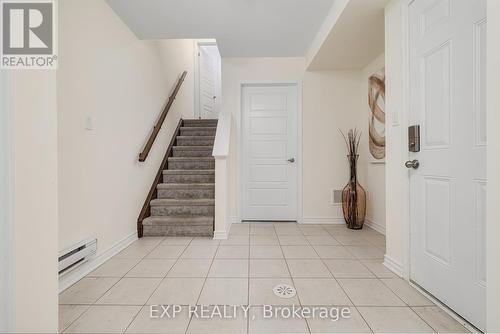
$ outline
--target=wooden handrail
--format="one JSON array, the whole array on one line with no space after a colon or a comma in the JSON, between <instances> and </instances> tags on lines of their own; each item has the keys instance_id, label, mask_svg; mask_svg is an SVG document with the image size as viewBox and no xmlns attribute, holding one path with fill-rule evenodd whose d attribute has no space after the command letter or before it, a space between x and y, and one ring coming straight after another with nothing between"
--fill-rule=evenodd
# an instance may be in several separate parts
<instances>
[{"instance_id":1,"label":"wooden handrail","mask_svg":"<svg viewBox=\"0 0 500 334\"><path fill-rule=\"evenodd\" d=\"M171 107L182 84L187 74L187 71L184 71L178 81L172 93L169 98L167 103L154 127L152 132L143 150L139 155L139 161L144 162L147 158L150 151L158 134L167 115Z\"/></svg>"}]
</instances>

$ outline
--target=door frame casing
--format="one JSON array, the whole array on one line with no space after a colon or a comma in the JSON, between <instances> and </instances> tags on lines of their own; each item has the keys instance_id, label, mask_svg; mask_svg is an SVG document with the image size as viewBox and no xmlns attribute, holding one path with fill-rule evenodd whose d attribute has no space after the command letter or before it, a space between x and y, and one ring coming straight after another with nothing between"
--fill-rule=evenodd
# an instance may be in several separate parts
<instances>
[{"instance_id":1,"label":"door frame casing","mask_svg":"<svg viewBox=\"0 0 500 334\"><path fill-rule=\"evenodd\" d=\"M402 99L404 107L404 111L401 115L400 119L401 123L401 136L403 140L402 147L403 152L402 157L407 160L410 158L410 153L408 150L408 144L407 131L409 124L411 104L410 97L410 85L411 81L410 74L411 65L410 60L410 32L409 7L415 0L406 0L403 5L402 12L402 22L403 46L402 50L403 62L403 72L402 74L404 79L403 88L403 94ZM404 277L409 281L411 281L411 217L411 204L410 173L406 172L406 181L403 187L403 199L405 204L403 209L406 219L405 230L405 234L407 254L406 265L404 268Z\"/></svg>"},{"instance_id":2,"label":"door frame casing","mask_svg":"<svg viewBox=\"0 0 500 334\"><path fill-rule=\"evenodd\" d=\"M239 197L237 215L237 223L241 223L243 219L244 195L243 179L244 175L243 170L244 157L242 153L244 148L243 137L243 129L242 124L244 108L243 103L243 89L246 87L271 86L295 86L297 89L297 131L296 135L297 145L297 193L296 197L297 214L296 219L297 223L302 223L303 217L303 203L302 150L302 81L283 81L261 80L253 81L240 81L238 87L238 101L240 108L236 118L236 125L238 136L237 165L238 163L237 174L237 193Z\"/></svg>"},{"instance_id":3,"label":"door frame casing","mask_svg":"<svg viewBox=\"0 0 500 334\"><path fill-rule=\"evenodd\" d=\"M194 68L194 103L193 118L197 119L201 118L200 101L200 84L199 80L200 78L199 57L199 50L200 46L217 46L217 42L213 40L209 39L203 39L199 40L194 40L193 51L194 62L193 60ZM220 95L222 94L222 74L220 72L219 81L219 86ZM219 109L218 111L220 114L222 107L222 97L223 96L218 96ZM220 71L222 72L222 67ZM222 62L222 56L221 59Z\"/></svg>"}]
</instances>

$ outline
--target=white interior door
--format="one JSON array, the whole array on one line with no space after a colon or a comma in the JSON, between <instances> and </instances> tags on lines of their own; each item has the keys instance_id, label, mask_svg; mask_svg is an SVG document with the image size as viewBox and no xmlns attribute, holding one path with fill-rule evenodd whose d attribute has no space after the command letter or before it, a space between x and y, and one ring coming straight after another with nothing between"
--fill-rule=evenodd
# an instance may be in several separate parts
<instances>
[{"instance_id":1,"label":"white interior door","mask_svg":"<svg viewBox=\"0 0 500 334\"><path fill-rule=\"evenodd\" d=\"M298 85L257 85L255 86L243 86L242 91L242 130L243 197L243 220L288 220L295 221L297 217L297 131L298 103Z\"/></svg>"},{"instance_id":2,"label":"white interior door","mask_svg":"<svg viewBox=\"0 0 500 334\"><path fill-rule=\"evenodd\" d=\"M485 326L486 255L485 251L486 167L486 109L485 105L486 83L486 0L420 0L412 2L409 8L410 30L410 124L420 124L421 152L410 154L410 159L419 159L419 169L409 169L411 196L411 279L477 327L484 330Z\"/></svg>"},{"instance_id":3,"label":"white interior door","mask_svg":"<svg viewBox=\"0 0 500 334\"><path fill-rule=\"evenodd\" d=\"M220 108L221 76L221 58L217 46L214 44L205 45L199 45L199 96L199 117L203 119L214 119L218 118Z\"/></svg>"}]
</instances>

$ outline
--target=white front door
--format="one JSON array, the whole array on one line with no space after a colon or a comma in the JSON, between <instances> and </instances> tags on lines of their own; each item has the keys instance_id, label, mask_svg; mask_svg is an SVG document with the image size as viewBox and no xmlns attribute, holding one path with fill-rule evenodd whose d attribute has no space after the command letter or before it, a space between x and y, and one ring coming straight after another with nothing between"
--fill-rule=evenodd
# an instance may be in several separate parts
<instances>
[{"instance_id":1,"label":"white front door","mask_svg":"<svg viewBox=\"0 0 500 334\"><path fill-rule=\"evenodd\" d=\"M410 160L418 159L420 166L416 169L409 169L410 180L411 250L410 278L449 307L480 329L485 329L486 299L485 235L486 183L486 76L486 0L418 0L411 3L409 8L410 30L410 125L420 124L421 152L410 153Z\"/></svg>"},{"instance_id":2,"label":"white front door","mask_svg":"<svg viewBox=\"0 0 500 334\"><path fill-rule=\"evenodd\" d=\"M288 220L293 221L297 220L297 146L298 89L297 85L286 85L265 85L243 86L242 91L242 137L243 192L242 196L243 204L242 220Z\"/></svg>"},{"instance_id":3,"label":"white front door","mask_svg":"<svg viewBox=\"0 0 500 334\"><path fill-rule=\"evenodd\" d=\"M204 119L214 119L218 118L220 107L221 75L221 58L217 46L214 44L202 44L198 46L199 66L199 106L198 117Z\"/></svg>"}]
</instances>

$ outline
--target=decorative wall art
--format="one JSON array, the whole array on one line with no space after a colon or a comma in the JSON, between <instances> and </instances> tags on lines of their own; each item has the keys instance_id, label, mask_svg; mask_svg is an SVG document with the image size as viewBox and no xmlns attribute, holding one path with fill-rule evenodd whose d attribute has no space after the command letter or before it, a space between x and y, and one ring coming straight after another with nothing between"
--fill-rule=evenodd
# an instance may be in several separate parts
<instances>
[{"instance_id":1,"label":"decorative wall art","mask_svg":"<svg viewBox=\"0 0 500 334\"><path fill-rule=\"evenodd\" d=\"M368 94L369 116L369 141L370 161L373 163L385 163L385 156L386 152L385 147L385 68L383 68L378 71L369 77L368 82Z\"/></svg>"}]
</instances>

